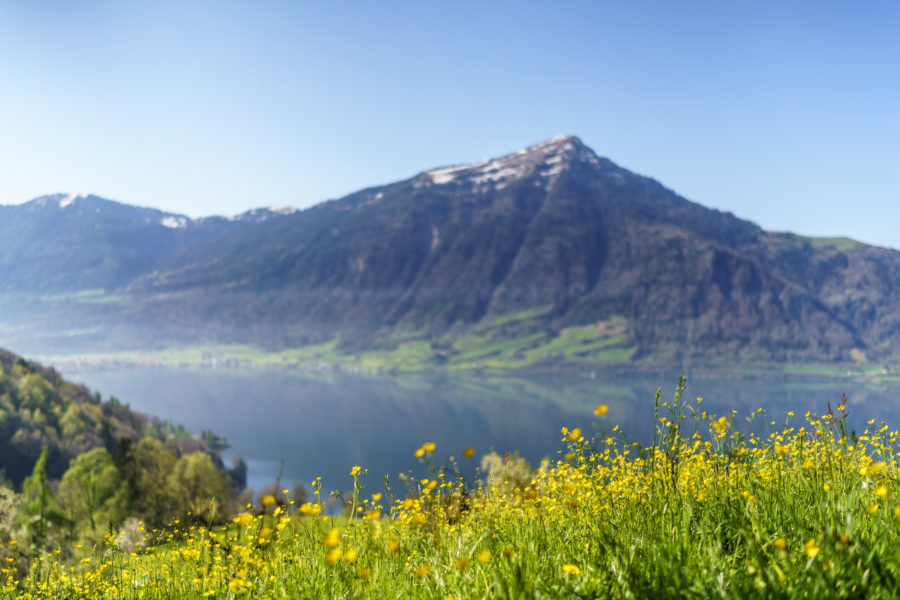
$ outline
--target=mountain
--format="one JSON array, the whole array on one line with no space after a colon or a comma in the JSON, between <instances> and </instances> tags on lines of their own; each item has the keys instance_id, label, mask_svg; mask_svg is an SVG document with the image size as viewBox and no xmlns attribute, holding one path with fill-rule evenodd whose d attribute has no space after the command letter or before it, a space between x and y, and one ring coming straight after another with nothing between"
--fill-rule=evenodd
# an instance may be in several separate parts
<instances>
[{"instance_id":1,"label":"mountain","mask_svg":"<svg viewBox=\"0 0 900 600\"><path fill-rule=\"evenodd\" d=\"M167 213L154 209L130 206L91 195L54 194L37 198L21 205L0 207L0 291L27 292L67 292L90 289L112 290L153 269L159 260L174 251L204 242L211 238L249 223L258 223L281 214L289 214L290 209L258 209L230 218L216 217L194 220L182 215Z\"/></svg>"},{"instance_id":2,"label":"mountain","mask_svg":"<svg viewBox=\"0 0 900 600\"><path fill-rule=\"evenodd\" d=\"M128 266L81 271L106 276L105 294L64 301L70 313L77 304L81 330L94 333L44 340L61 345L84 341L111 346L243 342L275 349L336 341L341 351L390 350L415 342L435 363L459 361L485 362L497 357L520 364L559 359L664 364L693 359L724 362L831 361L889 361L900 354L900 297L900 253L843 239L805 238L791 234L766 232L751 222L690 202L655 181L628 171L597 155L576 137L562 136L492 160L428 170L404 181L371 188L301 211L229 227L220 220L191 222L182 228L162 227L162 212L130 227L146 232L150 253L135 241ZM71 293L94 285L80 282L77 268L54 278Z\"/></svg>"}]
</instances>

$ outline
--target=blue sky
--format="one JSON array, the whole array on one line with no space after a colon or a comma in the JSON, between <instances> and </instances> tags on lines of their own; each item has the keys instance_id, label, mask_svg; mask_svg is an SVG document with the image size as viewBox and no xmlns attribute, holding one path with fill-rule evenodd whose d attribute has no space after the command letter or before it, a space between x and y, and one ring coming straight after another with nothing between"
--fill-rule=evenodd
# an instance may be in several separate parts
<instances>
[{"instance_id":1,"label":"blue sky","mask_svg":"<svg viewBox=\"0 0 900 600\"><path fill-rule=\"evenodd\" d=\"M88 193L190 215L229 214L271 204L303 207L368 186L406 178L424 169L500 155L559 134L576 134L598 153L634 171L653 177L692 200L751 219L770 229L818 235L846 234L871 243L900 248L900 177L900 2L529 2L230 2L132 2L85 0L0 1L0 203L11 204L52 192Z\"/></svg>"}]
</instances>

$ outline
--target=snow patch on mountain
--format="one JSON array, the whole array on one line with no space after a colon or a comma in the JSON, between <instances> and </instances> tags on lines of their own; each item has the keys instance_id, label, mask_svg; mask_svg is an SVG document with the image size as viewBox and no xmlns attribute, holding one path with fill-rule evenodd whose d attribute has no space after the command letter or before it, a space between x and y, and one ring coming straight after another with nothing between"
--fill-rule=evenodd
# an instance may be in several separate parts
<instances>
[{"instance_id":1,"label":"snow patch on mountain","mask_svg":"<svg viewBox=\"0 0 900 600\"><path fill-rule=\"evenodd\" d=\"M545 185L550 186L565 169L576 163L580 163L595 168L601 167L602 161L575 136L558 136L551 139L517 151L511 154L495 159L487 159L474 163L440 168L427 171L416 182L417 186L430 184L437 185L444 185L452 183L466 183L480 187L491 186L498 190L507 187L512 181L536 173L546 180Z\"/></svg>"},{"instance_id":2,"label":"snow patch on mountain","mask_svg":"<svg viewBox=\"0 0 900 600\"><path fill-rule=\"evenodd\" d=\"M179 216L170 216L172 215L164 217L160 222L162 226L173 229L185 229L188 225L189 221L187 218Z\"/></svg>"},{"instance_id":3,"label":"snow patch on mountain","mask_svg":"<svg viewBox=\"0 0 900 600\"><path fill-rule=\"evenodd\" d=\"M60 199L58 204L59 208L65 208L73 204L76 200L85 198L85 196L81 194L69 194Z\"/></svg>"}]
</instances>

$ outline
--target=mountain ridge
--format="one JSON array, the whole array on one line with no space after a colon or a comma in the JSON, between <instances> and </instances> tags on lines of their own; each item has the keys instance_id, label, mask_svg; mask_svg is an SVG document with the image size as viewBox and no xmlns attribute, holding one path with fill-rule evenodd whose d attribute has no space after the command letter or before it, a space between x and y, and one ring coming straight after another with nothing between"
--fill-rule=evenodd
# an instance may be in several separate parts
<instances>
[{"instance_id":1,"label":"mountain ridge","mask_svg":"<svg viewBox=\"0 0 900 600\"><path fill-rule=\"evenodd\" d=\"M109 288L119 303L105 309L124 322L152 329L151 345L182 343L185 339L214 343L249 343L276 349L338 340L347 353L394 346L409 338L427 341L436 361L466 355L463 340L475 336L488 345L523 339L513 357L540 356L570 329L595 326L597 334L581 340L584 352L569 348L563 358L589 361L611 353L650 364L699 359L739 362L888 360L900 353L892 334L900 328L900 252L865 245L822 243L791 234L767 232L754 223L689 201L650 178L633 173L596 154L575 136L560 136L500 157L423 171L405 180L372 187L299 211L218 231L190 244L176 244Z\"/></svg>"}]
</instances>

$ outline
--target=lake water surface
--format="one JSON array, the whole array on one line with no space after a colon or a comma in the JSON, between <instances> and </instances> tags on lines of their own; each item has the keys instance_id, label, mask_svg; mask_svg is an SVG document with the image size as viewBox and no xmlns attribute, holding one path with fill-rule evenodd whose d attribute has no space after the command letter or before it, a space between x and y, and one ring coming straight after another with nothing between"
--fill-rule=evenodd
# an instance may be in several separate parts
<instances>
[{"instance_id":1,"label":"lake water surface","mask_svg":"<svg viewBox=\"0 0 900 600\"><path fill-rule=\"evenodd\" d=\"M315 477L322 476L325 490L349 488L348 470L356 464L368 469L369 489L380 489L385 473L396 479L397 473L422 470L412 452L428 440L437 444L435 458L442 462L471 444L479 456L493 448L500 453L518 451L536 466L544 456L555 457L561 448L560 427L581 427L586 432L618 425L633 439L646 441L652 430L653 395L660 386L663 400L671 400L678 373L633 373L627 374L499 376L475 375L377 376L268 371L152 369L64 371L64 375L101 393L105 399L114 396L139 411L170 419L196 433L206 428L226 437L231 445L230 453L242 456L250 467L248 486L259 489L278 475L283 460L283 484L303 483L307 488ZM726 414L735 408L741 418L762 407L770 419L759 419L751 426L761 433L765 421L775 419L781 425L786 411L794 411L796 423L807 410L824 413L829 402L835 408L847 393L850 424L861 431L868 419L885 420L893 427L900 426L900 384L866 381L773 377L740 377L726 373L688 375L687 399L704 398L703 409L715 414ZM593 407L600 402L611 407L605 420L593 417Z\"/></svg>"}]
</instances>

